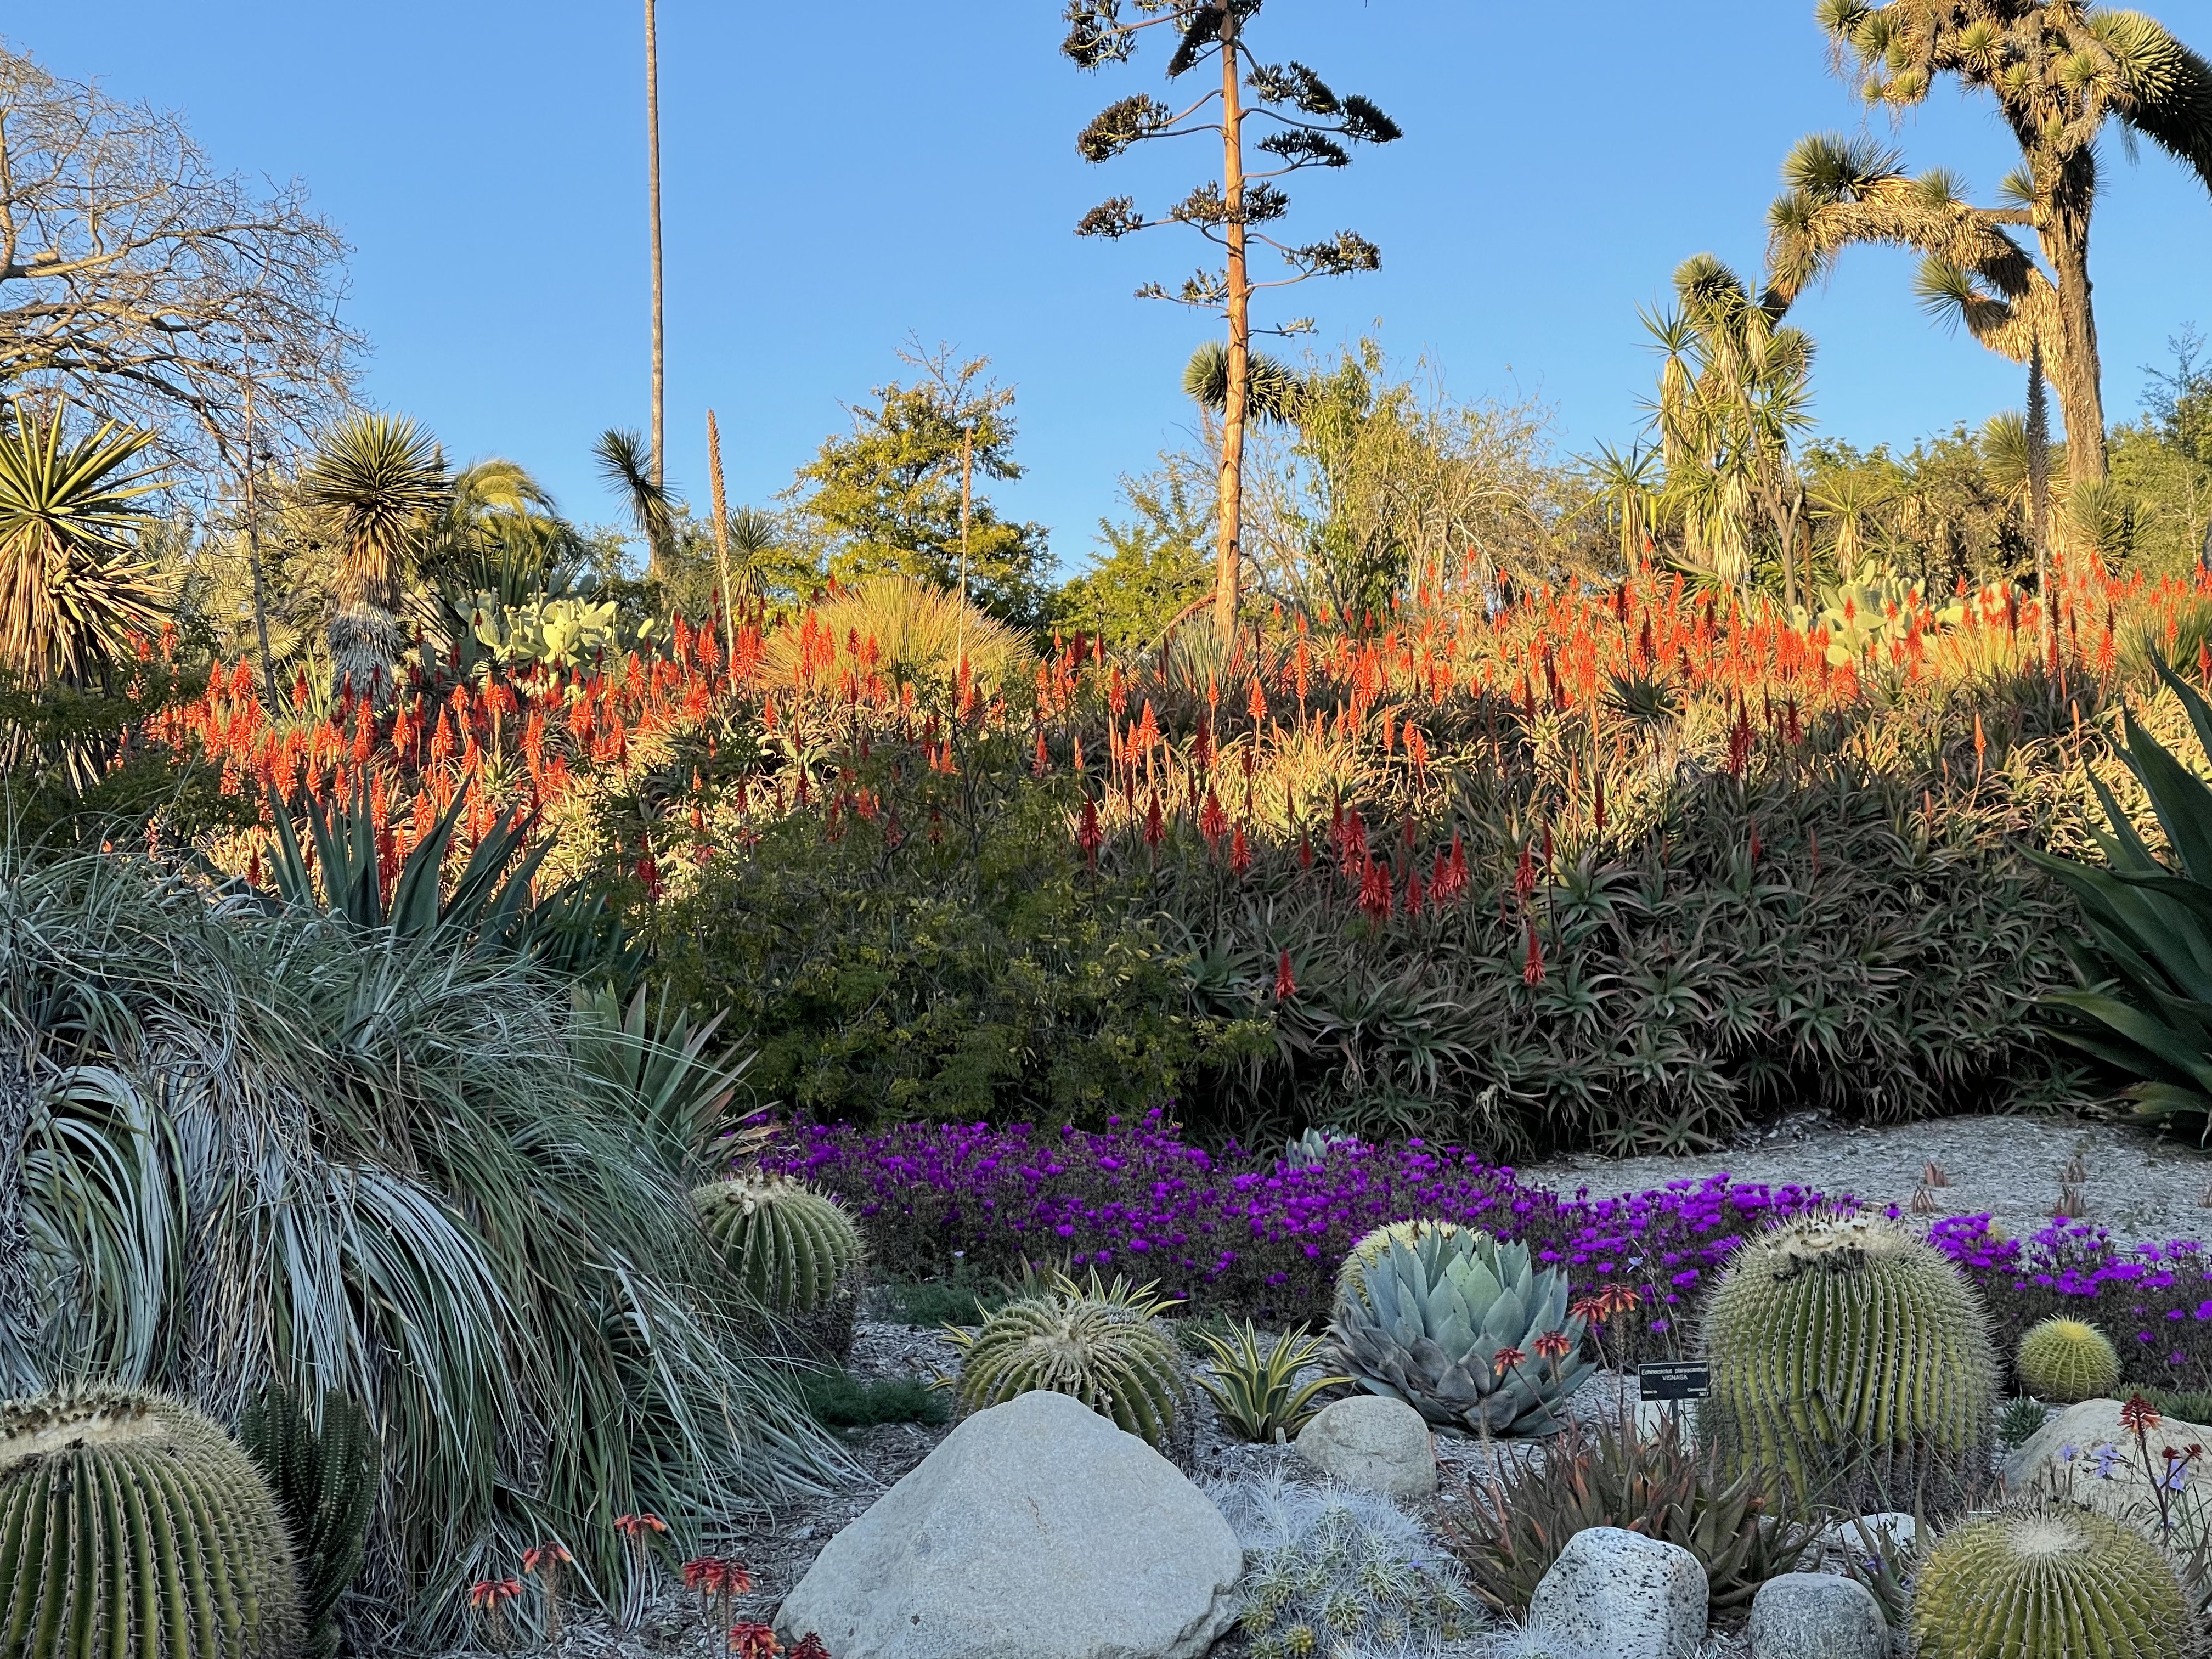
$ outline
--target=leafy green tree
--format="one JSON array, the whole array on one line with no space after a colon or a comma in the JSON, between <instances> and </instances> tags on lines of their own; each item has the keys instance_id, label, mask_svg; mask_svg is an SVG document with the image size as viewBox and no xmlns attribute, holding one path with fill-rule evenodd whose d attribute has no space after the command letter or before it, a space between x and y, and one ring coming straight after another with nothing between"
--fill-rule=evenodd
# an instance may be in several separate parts
<instances>
[{"instance_id":1,"label":"leafy green tree","mask_svg":"<svg viewBox=\"0 0 2212 1659\"><path fill-rule=\"evenodd\" d=\"M2025 364L2039 343L2063 413L2073 482L2100 480L2108 470L2100 362L2087 266L2092 213L2099 185L2096 142L2109 121L2163 148L2212 188L2212 67L2147 15L2069 0L1820 0L1820 20L1837 46L1838 66L1855 57L1865 101L1898 113L1922 101L1943 75L1991 96L2024 161L1999 186L2003 205L1980 209L1962 201L1955 179L1941 170L1906 179L1896 155L1869 142L1821 137L1802 142L1784 169L1790 189L1772 209L1770 297L1783 305L1826 270L1843 246L1864 241L1906 246L1923 252L1919 291L1932 313L1965 323L1978 339ZM2045 277L2009 231L2032 227L2051 276Z\"/></svg>"},{"instance_id":2,"label":"leafy green tree","mask_svg":"<svg viewBox=\"0 0 2212 1659\"><path fill-rule=\"evenodd\" d=\"M2150 369L2142 419L2118 427L2112 434L2112 478L2124 489L2133 506L2135 562L2153 574L2185 574L2195 563L2212 567L2212 368L2200 361L2204 342L2191 327L2169 341L2174 362L2166 370Z\"/></svg>"},{"instance_id":3,"label":"leafy green tree","mask_svg":"<svg viewBox=\"0 0 2212 1659\"><path fill-rule=\"evenodd\" d=\"M1109 647L1123 651L1150 647L1174 621L1202 602L1211 590L1210 542L1212 504L1209 479L1186 457L1163 453L1158 468L1141 477L1122 476L1120 488L1131 515L1119 521L1102 517L1098 522L1100 549L1084 574L1066 584L1054 597L1051 612L1054 622L1103 637Z\"/></svg>"},{"instance_id":4,"label":"leafy green tree","mask_svg":"<svg viewBox=\"0 0 2212 1659\"><path fill-rule=\"evenodd\" d=\"M1115 239L1156 224L1179 223L1194 228L1223 252L1223 268L1199 271L1172 295L1157 283L1139 289L1139 297L1167 298L1219 314L1227 323L1217 528L1216 629L1224 641L1235 633L1239 592L1245 430L1249 412L1252 296L1256 289L1380 268L1375 244L1349 229L1318 243L1291 244L1261 228L1285 217L1290 199L1277 180L1304 168L1348 166L1352 143L1389 143L1401 136L1400 128L1364 96L1337 94L1304 64L1263 64L1252 52L1243 33L1263 0L1130 0L1135 19L1125 21L1120 0L1069 0L1063 53L1085 70L1128 61L1143 31L1166 26L1178 37L1165 69L1169 80L1208 67L1218 76L1218 86L1179 110L1143 94L1118 100L1102 111L1078 137L1078 149L1088 162L1103 162L1147 140L1214 133L1222 143L1222 176L1202 181L1160 219L1147 221L1129 196L1114 197L1088 212L1077 234ZM1250 265L1255 246L1276 257L1281 275L1256 281ZM1256 120L1267 129L1251 145L1266 161L1248 172L1245 125ZM1289 332L1311 325L1303 319L1271 331Z\"/></svg>"},{"instance_id":5,"label":"leafy green tree","mask_svg":"<svg viewBox=\"0 0 2212 1659\"><path fill-rule=\"evenodd\" d=\"M396 688L392 667L404 645L396 614L422 552L427 529L450 499L452 481L441 449L429 433L405 416L363 414L349 417L325 435L301 482L306 504L325 515L339 546L327 635L334 690L349 683L362 696L380 696Z\"/></svg>"},{"instance_id":6,"label":"leafy green tree","mask_svg":"<svg viewBox=\"0 0 2212 1659\"><path fill-rule=\"evenodd\" d=\"M1012 482L1024 471L1013 459L1013 392L986 379L988 358L955 362L945 349L926 355L909 348L901 357L922 372L910 386L893 383L873 389L874 403L851 406L852 430L825 440L815 460L800 470L794 488L799 510L823 542L827 574L841 580L896 573L952 588L965 584L970 602L1000 619L1027 626L1041 615L1048 559L1045 526L1003 520L972 485L977 481Z\"/></svg>"}]
</instances>

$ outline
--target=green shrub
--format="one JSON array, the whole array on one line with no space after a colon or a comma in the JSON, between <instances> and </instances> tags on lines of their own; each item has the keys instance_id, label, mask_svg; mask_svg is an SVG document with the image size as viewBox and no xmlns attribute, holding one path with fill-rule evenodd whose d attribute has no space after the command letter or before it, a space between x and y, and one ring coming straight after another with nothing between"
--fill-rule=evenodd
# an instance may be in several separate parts
<instances>
[{"instance_id":1,"label":"green shrub","mask_svg":"<svg viewBox=\"0 0 2212 1659\"><path fill-rule=\"evenodd\" d=\"M1171 1444L1187 1421L1188 1373L1174 1339L1158 1316L1169 1304L1153 1297L1150 1284L1133 1288L1120 1277L1103 1285L1094 1268L1086 1285L1058 1274L1049 1292L1018 1300L989 1316L975 1333L953 1332L963 1355L956 1391L963 1413L988 1408L1039 1389L1066 1394L1158 1449Z\"/></svg>"},{"instance_id":2,"label":"green shrub","mask_svg":"<svg viewBox=\"0 0 2212 1659\"><path fill-rule=\"evenodd\" d=\"M269 1485L283 1515L298 1570L305 1633L300 1652L308 1659L332 1659L342 1645L339 1604L362 1568L381 1474L381 1454L366 1413L357 1402L335 1391L326 1391L319 1401L321 1421L318 1427L301 1395L288 1388L270 1384L241 1416L239 1440Z\"/></svg>"},{"instance_id":3,"label":"green shrub","mask_svg":"<svg viewBox=\"0 0 2212 1659\"><path fill-rule=\"evenodd\" d=\"M979 1325L992 1313L1004 1307L1012 1297L1005 1285L963 1266L948 1276L923 1279L890 1279L883 1289L892 1316L908 1326L921 1328Z\"/></svg>"},{"instance_id":4,"label":"green shrub","mask_svg":"<svg viewBox=\"0 0 2212 1659\"><path fill-rule=\"evenodd\" d=\"M1632 1422L1608 1419L1592 1428L1579 1425L1543 1447L1541 1455L1507 1457L1494 1485L1469 1480L1464 1506L1455 1506L1445 1535L1484 1603L1500 1613L1524 1614L1538 1585L1575 1533L1599 1526L1640 1532L1691 1551L1707 1571L1711 1610L1715 1616L1744 1613L1761 1583L1796 1569L1800 1557L1817 1539L1818 1525L1775 1496L1759 1471L1726 1472L1712 1453L1693 1449L1671 1421L1644 1433Z\"/></svg>"},{"instance_id":5,"label":"green shrub","mask_svg":"<svg viewBox=\"0 0 2212 1659\"><path fill-rule=\"evenodd\" d=\"M98 1389L0 1403L0 1649L15 1659L80 1659L96 1655L167 1655L169 1659L290 1659L300 1639L300 1594L291 1545L276 1502L253 1464L219 1428L182 1403L140 1394Z\"/></svg>"},{"instance_id":6,"label":"green shrub","mask_svg":"<svg viewBox=\"0 0 2212 1659\"><path fill-rule=\"evenodd\" d=\"M951 1412L942 1393L912 1377L866 1380L842 1371L806 1376L801 1386L808 1411L823 1425L836 1429L854 1430L907 1422L933 1425L946 1422Z\"/></svg>"},{"instance_id":7,"label":"green shrub","mask_svg":"<svg viewBox=\"0 0 2212 1659\"><path fill-rule=\"evenodd\" d=\"M1881 1494L1895 1508L1917 1509L1929 1484L1970 1480L1984 1456L1993 1425L1998 1366L1978 1295L1946 1258L1898 1224L1878 1216L1817 1212L1767 1229L1731 1255L1707 1304L1704 1341L1713 1389L1699 1420L1737 1467L1778 1472L1799 1495Z\"/></svg>"},{"instance_id":8,"label":"green shrub","mask_svg":"<svg viewBox=\"0 0 2212 1659\"><path fill-rule=\"evenodd\" d=\"M2173 1569L2150 1544L2124 1523L2098 1514L2056 1505L2032 1508L1966 1522L1942 1537L1920 1571L1911 1601L1911 1626L1923 1659L2075 1659L2094 1654L2104 1659L2179 1659L2191 1632L2188 1607Z\"/></svg>"}]
</instances>

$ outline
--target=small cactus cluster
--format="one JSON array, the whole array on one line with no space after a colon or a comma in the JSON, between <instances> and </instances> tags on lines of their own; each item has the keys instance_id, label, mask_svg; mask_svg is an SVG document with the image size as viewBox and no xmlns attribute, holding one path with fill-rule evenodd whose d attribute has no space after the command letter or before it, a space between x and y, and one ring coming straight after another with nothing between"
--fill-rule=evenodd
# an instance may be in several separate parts
<instances>
[{"instance_id":1,"label":"small cactus cluster","mask_svg":"<svg viewBox=\"0 0 2212 1659\"><path fill-rule=\"evenodd\" d=\"M1474 1597L1452 1559L1430 1544L1419 1527L1384 1498L1346 1490L1314 1488L1273 1476L1218 1486L1212 1493L1247 1553L1239 1620L1253 1659L1322 1659L1328 1656L1377 1651L1422 1651L1473 1635L1481 1621Z\"/></svg>"},{"instance_id":2,"label":"small cactus cluster","mask_svg":"<svg viewBox=\"0 0 2212 1659\"><path fill-rule=\"evenodd\" d=\"M1904 1227L1883 1217L1816 1211L1779 1224L1749 1240L1729 1259L1710 1301L1704 1335L1712 1389L1700 1420L1735 1466L1778 1472L1801 1497L1826 1497L1833 1490L1926 1491L1929 1481L1968 1480L1991 1440L1999 1368L1978 1297L1947 1259Z\"/></svg>"},{"instance_id":3,"label":"small cactus cluster","mask_svg":"<svg viewBox=\"0 0 2212 1659\"><path fill-rule=\"evenodd\" d=\"M2120 1358L2110 1340L2097 1327L2079 1320L2053 1316L2042 1321L2025 1333L2019 1347L2015 1369L2022 1386L2033 1398L2062 1405L2112 1396L2120 1385Z\"/></svg>"},{"instance_id":4,"label":"small cactus cluster","mask_svg":"<svg viewBox=\"0 0 2212 1659\"><path fill-rule=\"evenodd\" d=\"M2151 1544L2128 1526L2100 1514L2052 1504L2002 1513L1962 1524L1942 1538L1922 1569L1913 1594L1910 1624L1922 1659L2179 1659L2191 1629L2189 1608L2174 1570Z\"/></svg>"},{"instance_id":5,"label":"small cactus cluster","mask_svg":"<svg viewBox=\"0 0 2212 1659\"><path fill-rule=\"evenodd\" d=\"M1133 1287L1120 1277L1103 1285L1093 1268L1086 1284L1055 1273L1042 1293L1027 1296L988 1316L974 1334L947 1328L964 1352L956 1393L963 1414L995 1406L1036 1389L1048 1389L1068 1395L1159 1449L1174 1443L1188 1423L1188 1374L1180 1348L1158 1315L1172 1303L1152 1297L1151 1284Z\"/></svg>"},{"instance_id":6,"label":"small cactus cluster","mask_svg":"<svg viewBox=\"0 0 2212 1659\"><path fill-rule=\"evenodd\" d=\"M137 1392L97 1388L0 1404L0 1651L11 1659L78 1659L93 1655L172 1659L289 1659L301 1648L301 1605L294 1553L277 1503L252 1462L219 1427L182 1403Z\"/></svg>"},{"instance_id":7,"label":"small cactus cluster","mask_svg":"<svg viewBox=\"0 0 2212 1659\"><path fill-rule=\"evenodd\" d=\"M275 1495L295 1547L305 1630L300 1650L302 1659L334 1659L342 1641L338 1605L362 1566L380 1476L381 1454L367 1413L358 1402L336 1391L326 1391L319 1399L320 1427L312 1419L304 1398L285 1388L271 1386L247 1409L240 1420L239 1440Z\"/></svg>"}]
</instances>

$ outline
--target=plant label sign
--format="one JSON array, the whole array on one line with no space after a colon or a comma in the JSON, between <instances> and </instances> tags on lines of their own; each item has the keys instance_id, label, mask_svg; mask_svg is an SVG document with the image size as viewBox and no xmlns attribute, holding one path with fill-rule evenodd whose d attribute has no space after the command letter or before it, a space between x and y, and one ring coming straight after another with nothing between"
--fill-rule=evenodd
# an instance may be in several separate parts
<instances>
[{"instance_id":1,"label":"plant label sign","mask_svg":"<svg viewBox=\"0 0 2212 1659\"><path fill-rule=\"evenodd\" d=\"M1639 1398L1644 1401L1703 1401L1710 1395L1710 1370L1707 1361L1667 1361L1645 1363L1638 1367Z\"/></svg>"}]
</instances>

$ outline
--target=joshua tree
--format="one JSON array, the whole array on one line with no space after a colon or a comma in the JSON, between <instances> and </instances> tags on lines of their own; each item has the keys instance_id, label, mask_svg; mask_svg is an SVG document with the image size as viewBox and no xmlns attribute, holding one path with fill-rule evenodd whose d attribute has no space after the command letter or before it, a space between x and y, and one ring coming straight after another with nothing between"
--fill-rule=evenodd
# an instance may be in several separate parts
<instances>
[{"instance_id":1,"label":"joshua tree","mask_svg":"<svg viewBox=\"0 0 2212 1659\"><path fill-rule=\"evenodd\" d=\"M1924 255L1918 288L1931 312L1965 322L1978 340L2025 364L2039 346L2066 422L2069 475L2076 484L2103 479L2107 465L2099 357L2087 266L2090 222L2098 183L2096 141L2109 119L2164 148L2212 187L2212 68L2148 16L2071 0L1820 0L1820 20L1838 46L1838 64L1855 55L1865 100L1898 112L1922 100L1942 74L1990 94L2024 160L2001 184L2002 207L1974 207L1961 200L1956 181L1941 170L1906 179L1896 154L1869 142L1821 136L1802 141L1784 166L1789 191L1772 209L1768 308L1779 309L1828 267L1843 246L1867 240L1911 246ZM2039 269L2008 227L2033 228L2049 274Z\"/></svg>"},{"instance_id":2,"label":"joshua tree","mask_svg":"<svg viewBox=\"0 0 2212 1659\"><path fill-rule=\"evenodd\" d=\"M376 700L395 689L391 670L404 645L397 616L410 570L420 553L424 532L447 501L452 485L441 450L432 436L408 417L365 414L349 417L326 435L302 480L304 501L325 514L341 548L333 613L327 629L334 690L349 684L356 693Z\"/></svg>"},{"instance_id":3,"label":"joshua tree","mask_svg":"<svg viewBox=\"0 0 2212 1659\"><path fill-rule=\"evenodd\" d=\"M1178 38L1165 70L1170 81L1208 64L1218 73L1218 86L1180 109L1144 94L1109 104L1078 137L1078 149L1086 161L1101 163L1148 139L1214 133L1223 143L1223 175L1201 183L1159 220L1146 220L1130 197L1115 197L1091 210L1078 225L1078 234L1116 238L1160 222L1191 226L1224 252L1224 268L1200 270L1172 294L1156 283L1138 289L1140 297L1161 298L1218 313L1227 323L1217 530L1216 628L1224 642L1235 635L1240 578L1243 458L1250 397L1250 301L1255 290L1380 267L1376 245L1348 229L1324 241L1293 246L1260 228L1282 219L1290 201L1275 180L1305 167L1347 166L1349 143L1395 141L1401 130L1364 97L1337 94L1304 64L1264 64L1252 53L1243 33L1262 0L1129 0L1135 18L1125 21L1120 0L1070 0L1063 53L1085 70L1128 60L1143 30L1168 25ZM1255 243L1277 258L1283 275L1255 282L1250 262ZM1260 171L1246 171L1246 122L1268 124L1252 146L1271 163ZM1266 332L1290 333L1311 325L1301 319Z\"/></svg>"}]
</instances>

